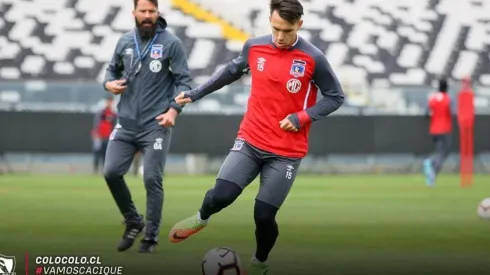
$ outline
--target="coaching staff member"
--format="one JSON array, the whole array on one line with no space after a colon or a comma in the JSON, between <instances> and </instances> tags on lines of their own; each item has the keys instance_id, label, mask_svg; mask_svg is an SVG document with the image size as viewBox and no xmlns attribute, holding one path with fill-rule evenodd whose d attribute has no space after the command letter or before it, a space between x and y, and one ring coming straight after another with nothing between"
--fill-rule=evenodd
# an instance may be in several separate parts
<instances>
[{"instance_id":1,"label":"coaching staff member","mask_svg":"<svg viewBox=\"0 0 490 275\"><path fill-rule=\"evenodd\" d=\"M125 251L132 246L136 238L144 229L146 224L145 234L139 252L153 252L157 243L162 213L164 195L162 182L166 159L171 139L171 129L182 107L173 100L179 92L191 89L191 77L184 48L182 42L167 30L167 21L158 13L158 0L134 0L134 16L136 25L135 29L126 33L119 39L113 56L107 70L104 85L105 89L112 93L121 95L118 107L118 123L110 137L104 168L104 177L119 209L125 220L126 228L118 247L118 251ZM132 200L131 194L123 177L128 171L137 149L143 154L144 170L144 182L147 193L146 221L142 220Z\"/></svg>"}]
</instances>

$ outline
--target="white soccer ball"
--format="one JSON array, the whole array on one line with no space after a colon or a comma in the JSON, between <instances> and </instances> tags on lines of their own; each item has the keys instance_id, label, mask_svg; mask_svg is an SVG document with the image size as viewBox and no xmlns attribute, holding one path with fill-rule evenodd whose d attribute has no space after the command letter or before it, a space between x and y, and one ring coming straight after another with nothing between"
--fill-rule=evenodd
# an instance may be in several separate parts
<instances>
[{"instance_id":1,"label":"white soccer ball","mask_svg":"<svg viewBox=\"0 0 490 275\"><path fill-rule=\"evenodd\" d=\"M241 275L245 274L241 264L241 261L237 253L233 250L229 248L223 247L217 247L208 251L205 255L202 262L202 267L201 267L203 275Z\"/></svg>"},{"instance_id":2,"label":"white soccer ball","mask_svg":"<svg viewBox=\"0 0 490 275\"><path fill-rule=\"evenodd\" d=\"M478 205L477 212L480 218L484 219L485 220L490 220L490 198L485 198L487 199L482 200L480 204Z\"/></svg>"}]
</instances>

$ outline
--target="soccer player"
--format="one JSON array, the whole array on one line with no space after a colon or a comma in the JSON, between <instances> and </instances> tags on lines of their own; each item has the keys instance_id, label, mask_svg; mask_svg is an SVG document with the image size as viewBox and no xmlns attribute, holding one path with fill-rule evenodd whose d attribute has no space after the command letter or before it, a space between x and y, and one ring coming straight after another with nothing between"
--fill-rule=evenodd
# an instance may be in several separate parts
<instances>
[{"instance_id":1,"label":"soccer player","mask_svg":"<svg viewBox=\"0 0 490 275\"><path fill-rule=\"evenodd\" d=\"M278 210L286 199L296 177L302 159L308 152L308 136L311 123L325 117L338 109L344 103L344 94L340 84L324 55L320 50L297 34L302 25L303 8L299 0L270 0L270 23L273 34L249 39L244 45L241 54L204 84L195 89L179 94L176 98L176 102L184 105L197 100L239 79L247 72L251 72L252 80L251 94L248 103L248 109L241 123L236 140L218 174L214 188L207 191L198 213L176 224L169 233L170 242L180 242L203 229L208 223L211 216L230 205L260 173L260 188L257 195L254 208L254 218L256 226L256 252L250 267L251 274L266 274L267 270L266 262L278 236L278 226L275 219ZM317 91L324 96L317 102Z\"/></svg>"},{"instance_id":2,"label":"soccer player","mask_svg":"<svg viewBox=\"0 0 490 275\"><path fill-rule=\"evenodd\" d=\"M139 252L153 252L157 243L161 220L164 194L162 185L166 156L170 146L171 130L182 107L173 100L180 91L192 89L190 72L182 42L167 30L167 21L158 13L158 0L134 0L134 16L137 28L126 33L119 39L112 60L108 66L104 86L110 93L122 95L118 106L118 123L111 135L106 155L106 161L104 167L104 177L119 209L125 220L126 228L118 247L119 252L129 249L147 224ZM137 150L143 154L144 168L144 180L147 196L146 223L142 219L134 205L130 192L123 177L128 171Z\"/></svg>"},{"instance_id":3,"label":"soccer player","mask_svg":"<svg viewBox=\"0 0 490 275\"><path fill-rule=\"evenodd\" d=\"M110 135L113 130L117 114L113 110L113 100L111 96L106 99L104 108L97 112L94 117L94 125L92 131L92 136L94 144L94 168L93 166L94 173L99 173L99 164L101 163L103 167L103 165L109 140Z\"/></svg>"},{"instance_id":4,"label":"soccer player","mask_svg":"<svg viewBox=\"0 0 490 275\"><path fill-rule=\"evenodd\" d=\"M424 172L426 180L426 184L431 187L435 184L435 180L440 171L445 160L450 150L451 145L452 123L452 119L455 114L454 104L451 99L447 91L448 87L447 81L444 79L439 79L439 91L433 94L429 98L426 114L430 119L430 125L429 132L432 138L435 148L434 153L428 158L424 160L423 164Z\"/></svg>"}]
</instances>

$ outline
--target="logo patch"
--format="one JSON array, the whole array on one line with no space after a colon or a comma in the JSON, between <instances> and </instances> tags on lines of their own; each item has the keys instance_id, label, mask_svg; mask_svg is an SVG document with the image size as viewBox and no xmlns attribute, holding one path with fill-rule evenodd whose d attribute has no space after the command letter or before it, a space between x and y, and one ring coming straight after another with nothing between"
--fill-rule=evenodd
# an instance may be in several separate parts
<instances>
[{"instance_id":1,"label":"logo patch","mask_svg":"<svg viewBox=\"0 0 490 275\"><path fill-rule=\"evenodd\" d=\"M234 144L231 150L234 151L240 151L243 146L244 142L244 141L240 139L236 139Z\"/></svg>"},{"instance_id":2,"label":"logo patch","mask_svg":"<svg viewBox=\"0 0 490 275\"><path fill-rule=\"evenodd\" d=\"M261 57L260 56L257 60L257 70L259 71L263 71L264 69L265 64L266 60L265 58Z\"/></svg>"},{"instance_id":3,"label":"logo patch","mask_svg":"<svg viewBox=\"0 0 490 275\"><path fill-rule=\"evenodd\" d=\"M291 93L296 93L300 91L302 86L302 84L300 80L296 79L290 79L287 83L287 90Z\"/></svg>"},{"instance_id":4,"label":"logo patch","mask_svg":"<svg viewBox=\"0 0 490 275\"><path fill-rule=\"evenodd\" d=\"M151 58L155 59L159 59L162 58L163 54L163 45L152 45L151 50Z\"/></svg>"},{"instance_id":5,"label":"logo patch","mask_svg":"<svg viewBox=\"0 0 490 275\"><path fill-rule=\"evenodd\" d=\"M163 148L163 139L161 138L157 138L156 137L155 142L153 146L154 150L162 150Z\"/></svg>"},{"instance_id":6,"label":"logo patch","mask_svg":"<svg viewBox=\"0 0 490 275\"><path fill-rule=\"evenodd\" d=\"M132 48L128 48L125 50L125 54L128 55L132 55L133 53L133 49Z\"/></svg>"},{"instance_id":7,"label":"logo patch","mask_svg":"<svg viewBox=\"0 0 490 275\"><path fill-rule=\"evenodd\" d=\"M303 77L305 73L306 63L306 61L298 60L293 60L293 63L291 67L290 74L295 77L297 78L299 77Z\"/></svg>"},{"instance_id":8,"label":"logo patch","mask_svg":"<svg viewBox=\"0 0 490 275\"><path fill-rule=\"evenodd\" d=\"M158 60L154 60L150 62L149 66L150 70L154 73L157 73L161 71L162 67L162 63Z\"/></svg>"},{"instance_id":9,"label":"logo patch","mask_svg":"<svg viewBox=\"0 0 490 275\"><path fill-rule=\"evenodd\" d=\"M0 254L0 274L3 275L14 275L17 274L13 271L15 271L16 261L14 256L7 256Z\"/></svg>"}]
</instances>

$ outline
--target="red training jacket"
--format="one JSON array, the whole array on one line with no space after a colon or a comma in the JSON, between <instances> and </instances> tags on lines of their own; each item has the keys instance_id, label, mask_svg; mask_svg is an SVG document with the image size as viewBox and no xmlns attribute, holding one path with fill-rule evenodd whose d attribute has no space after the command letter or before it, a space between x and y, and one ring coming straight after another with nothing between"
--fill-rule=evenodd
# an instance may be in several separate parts
<instances>
[{"instance_id":1,"label":"red training jacket","mask_svg":"<svg viewBox=\"0 0 490 275\"><path fill-rule=\"evenodd\" d=\"M240 126L237 136L259 149L285 157L300 158L306 156L308 149L308 138L311 122L318 120L337 110L344 103L344 93L323 52L301 37L289 48L285 49L277 48L273 42L272 34L250 39L245 43L241 55L228 63L225 68L216 74L204 84L186 94L193 102L239 79L246 73L251 72L251 90L246 112ZM280 128L280 121L287 117L299 128L298 132L285 131ZM323 96L317 103L317 94L319 90Z\"/></svg>"},{"instance_id":2,"label":"red training jacket","mask_svg":"<svg viewBox=\"0 0 490 275\"><path fill-rule=\"evenodd\" d=\"M97 114L96 113L95 126L95 133L99 138L104 139L109 139L114 127L114 122L116 118L116 113L111 110L113 109L109 108L106 108L102 110Z\"/></svg>"},{"instance_id":3,"label":"red training jacket","mask_svg":"<svg viewBox=\"0 0 490 275\"><path fill-rule=\"evenodd\" d=\"M434 135L451 133L452 129L452 115L451 100L448 94L441 92L437 92L429 97L429 108L431 113L430 126L430 134Z\"/></svg>"}]
</instances>

